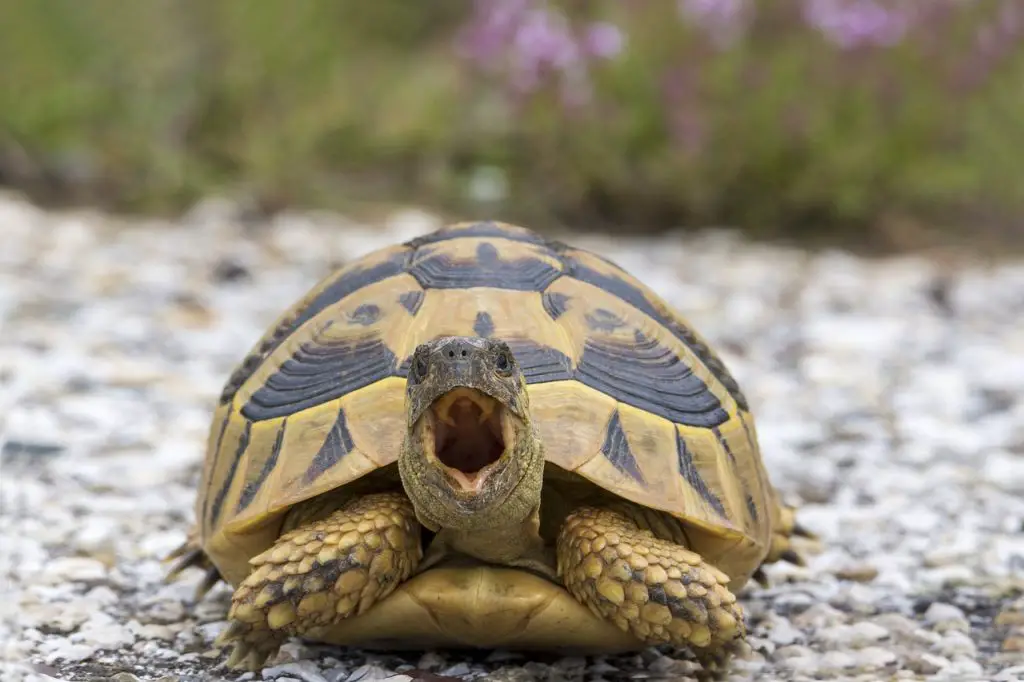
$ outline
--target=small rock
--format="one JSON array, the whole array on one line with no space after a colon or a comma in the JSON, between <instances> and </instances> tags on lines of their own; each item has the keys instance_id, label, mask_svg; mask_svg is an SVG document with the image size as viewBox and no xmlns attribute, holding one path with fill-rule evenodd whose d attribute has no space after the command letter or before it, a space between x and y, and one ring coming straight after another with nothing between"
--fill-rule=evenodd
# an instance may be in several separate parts
<instances>
[{"instance_id":1,"label":"small rock","mask_svg":"<svg viewBox=\"0 0 1024 682\"><path fill-rule=\"evenodd\" d=\"M1000 649L1005 652L1024 652L1024 634L1020 635L1014 634L1005 637L1001 645Z\"/></svg>"},{"instance_id":2,"label":"small rock","mask_svg":"<svg viewBox=\"0 0 1024 682\"><path fill-rule=\"evenodd\" d=\"M52 651L46 656L45 660L47 664L52 665L59 661L72 663L84 661L92 657L97 651L97 647L86 644L74 643L69 642Z\"/></svg>"},{"instance_id":3,"label":"small rock","mask_svg":"<svg viewBox=\"0 0 1024 682\"><path fill-rule=\"evenodd\" d=\"M469 674L471 670L470 666L464 662L460 662L440 672L440 674L443 675L455 677Z\"/></svg>"},{"instance_id":4,"label":"small rock","mask_svg":"<svg viewBox=\"0 0 1024 682\"><path fill-rule=\"evenodd\" d=\"M948 680L951 682L959 682L962 680L981 680L983 671L981 665L975 661L967 659L959 659L952 662L936 676L936 680Z\"/></svg>"},{"instance_id":5,"label":"small rock","mask_svg":"<svg viewBox=\"0 0 1024 682\"><path fill-rule=\"evenodd\" d=\"M819 657L815 654L807 656L800 656L791 658L786 661L790 669L799 673L814 674L818 672L820 668L820 662Z\"/></svg>"},{"instance_id":6,"label":"small rock","mask_svg":"<svg viewBox=\"0 0 1024 682\"><path fill-rule=\"evenodd\" d=\"M251 272L245 265L237 260L230 258L223 258L216 263L213 270L212 275L215 282L226 283L234 283L251 279Z\"/></svg>"},{"instance_id":7,"label":"small rock","mask_svg":"<svg viewBox=\"0 0 1024 682\"><path fill-rule=\"evenodd\" d=\"M969 622L961 609L953 605L940 602L935 602L929 606L924 615L924 619L925 623L935 626L935 630L941 632L952 629L963 631L965 632L969 630Z\"/></svg>"},{"instance_id":8,"label":"small rock","mask_svg":"<svg viewBox=\"0 0 1024 682\"><path fill-rule=\"evenodd\" d=\"M673 679L686 675L694 671L695 667L694 662L675 659L669 656L660 656L650 663L647 668L650 671L655 672L661 675L671 675Z\"/></svg>"},{"instance_id":9,"label":"small rock","mask_svg":"<svg viewBox=\"0 0 1024 682\"><path fill-rule=\"evenodd\" d=\"M860 650L855 654L859 669L876 669L885 667L897 661L896 653L880 647L870 646Z\"/></svg>"},{"instance_id":10,"label":"small rock","mask_svg":"<svg viewBox=\"0 0 1024 682\"><path fill-rule=\"evenodd\" d=\"M814 656L814 651L810 648L806 646L796 645L792 645L788 646L782 647L775 651L775 658L782 660L805 657L810 657Z\"/></svg>"},{"instance_id":11,"label":"small rock","mask_svg":"<svg viewBox=\"0 0 1024 682\"><path fill-rule=\"evenodd\" d=\"M212 644L227 627L228 625L226 621L215 622L198 625L194 628L195 632L202 637L205 642Z\"/></svg>"},{"instance_id":12,"label":"small rock","mask_svg":"<svg viewBox=\"0 0 1024 682\"><path fill-rule=\"evenodd\" d=\"M161 623L171 623L179 621L185 618L185 607L180 601L168 600L162 600L152 604L147 608L146 615L150 620Z\"/></svg>"},{"instance_id":13,"label":"small rock","mask_svg":"<svg viewBox=\"0 0 1024 682\"><path fill-rule=\"evenodd\" d=\"M906 667L917 673L929 675L937 672L949 666L950 662L947 658L926 652L921 653L912 653L907 658Z\"/></svg>"},{"instance_id":14,"label":"small rock","mask_svg":"<svg viewBox=\"0 0 1024 682\"><path fill-rule=\"evenodd\" d=\"M169 626L152 624L141 624L137 621L133 620L126 625L135 636L144 639L158 639L168 641L172 641L176 639L177 632Z\"/></svg>"},{"instance_id":15,"label":"small rock","mask_svg":"<svg viewBox=\"0 0 1024 682\"><path fill-rule=\"evenodd\" d=\"M131 645L136 640L129 628L116 622L109 616L103 613L95 614L95 615L83 625L73 638L98 648L112 650Z\"/></svg>"},{"instance_id":16,"label":"small rock","mask_svg":"<svg viewBox=\"0 0 1024 682\"><path fill-rule=\"evenodd\" d=\"M345 682L409 682L413 679L410 676L402 674L396 674L380 666L373 664L365 664L351 672Z\"/></svg>"},{"instance_id":17,"label":"small rock","mask_svg":"<svg viewBox=\"0 0 1024 682\"><path fill-rule=\"evenodd\" d=\"M607 673L614 673L619 671L619 668L610 664L604 660L598 660L588 667L587 671L592 674L601 675Z\"/></svg>"},{"instance_id":18,"label":"small rock","mask_svg":"<svg viewBox=\"0 0 1024 682\"><path fill-rule=\"evenodd\" d=\"M438 669L446 664L446 660L441 656L435 652L427 652L420 657L416 667L423 670L429 670L427 671Z\"/></svg>"},{"instance_id":19,"label":"small rock","mask_svg":"<svg viewBox=\"0 0 1024 682\"><path fill-rule=\"evenodd\" d=\"M993 682L1019 682L1020 680L1024 680L1024 665L1015 666L1001 670L993 679Z\"/></svg>"},{"instance_id":20,"label":"small rock","mask_svg":"<svg viewBox=\"0 0 1024 682\"><path fill-rule=\"evenodd\" d=\"M85 557L65 557L52 560L44 567L43 576L50 584L56 584L65 581L93 581L102 579L108 573L105 565L97 560Z\"/></svg>"},{"instance_id":21,"label":"small rock","mask_svg":"<svg viewBox=\"0 0 1024 682\"><path fill-rule=\"evenodd\" d=\"M850 653L843 651L828 651L821 658L822 665L820 669L828 671L837 671L854 668L857 664L856 660Z\"/></svg>"},{"instance_id":22,"label":"small rock","mask_svg":"<svg viewBox=\"0 0 1024 682\"><path fill-rule=\"evenodd\" d=\"M977 651L977 646L969 636L959 631L950 631L945 634L940 642L934 645L933 649L944 656L951 657L959 655L972 657L976 655Z\"/></svg>"},{"instance_id":23,"label":"small rock","mask_svg":"<svg viewBox=\"0 0 1024 682\"><path fill-rule=\"evenodd\" d=\"M845 618L844 614L830 605L822 603L816 603L810 607L805 611L792 619L795 625L801 629L818 629L842 623Z\"/></svg>"},{"instance_id":24,"label":"small rock","mask_svg":"<svg viewBox=\"0 0 1024 682\"><path fill-rule=\"evenodd\" d=\"M768 633L768 637L772 642L781 647L787 646L803 640L803 633L792 625L788 619L776 617L771 619L771 628Z\"/></svg>"},{"instance_id":25,"label":"small rock","mask_svg":"<svg viewBox=\"0 0 1024 682\"><path fill-rule=\"evenodd\" d=\"M878 569L870 564L857 564L839 569L835 573L836 577L843 580L848 580L858 582L869 582L875 579L878 575Z\"/></svg>"},{"instance_id":26,"label":"small rock","mask_svg":"<svg viewBox=\"0 0 1024 682\"><path fill-rule=\"evenodd\" d=\"M995 627L1024 626L1024 608L1011 606L1004 609L997 614L994 620Z\"/></svg>"},{"instance_id":27,"label":"small rock","mask_svg":"<svg viewBox=\"0 0 1024 682\"><path fill-rule=\"evenodd\" d=\"M538 678L528 670L522 667L504 666L489 673L485 679L489 682L535 682ZM438 682L442 681L449 682L438 676ZM424 682L432 682L425 678Z\"/></svg>"},{"instance_id":28,"label":"small rock","mask_svg":"<svg viewBox=\"0 0 1024 682\"><path fill-rule=\"evenodd\" d=\"M850 626L850 636L849 643L853 646L857 648L863 647L869 644L886 639L890 636L889 631L877 624L869 621L862 621Z\"/></svg>"},{"instance_id":29,"label":"small rock","mask_svg":"<svg viewBox=\"0 0 1024 682\"><path fill-rule=\"evenodd\" d=\"M262 674L264 679L282 679L281 676L286 674L292 676L303 682L328 682L326 678L322 675L319 666L314 662L310 660L303 660L283 664L276 666L263 669Z\"/></svg>"}]
</instances>

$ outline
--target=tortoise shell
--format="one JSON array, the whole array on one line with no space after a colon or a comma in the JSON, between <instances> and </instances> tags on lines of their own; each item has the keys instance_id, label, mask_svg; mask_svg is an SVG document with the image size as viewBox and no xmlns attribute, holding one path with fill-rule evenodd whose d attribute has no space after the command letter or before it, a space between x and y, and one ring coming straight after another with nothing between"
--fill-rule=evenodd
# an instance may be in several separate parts
<instances>
[{"instance_id":1,"label":"tortoise shell","mask_svg":"<svg viewBox=\"0 0 1024 682\"><path fill-rule=\"evenodd\" d=\"M546 449L547 465L577 474L609 492L684 520L692 547L742 585L767 553L777 505L759 454L754 423L744 395L720 359L688 324L651 290L607 259L512 225L484 222L455 224L412 241L373 252L328 276L277 320L231 375L216 407L196 509L200 542L225 579L236 585L248 573L248 559L273 544L285 513L292 505L359 480L396 462L406 429L405 384L410 356L418 344L444 334L502 338L509 344L527 380L533 421Z\"/></svg>"}]
</instances>

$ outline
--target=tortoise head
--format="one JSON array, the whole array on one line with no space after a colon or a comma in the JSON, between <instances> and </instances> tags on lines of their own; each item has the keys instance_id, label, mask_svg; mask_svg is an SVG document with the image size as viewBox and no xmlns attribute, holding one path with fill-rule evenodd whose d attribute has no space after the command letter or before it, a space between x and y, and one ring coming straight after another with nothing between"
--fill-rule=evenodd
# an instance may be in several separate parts
<instances>
[{"instance_id":1,"label":"tortoise head","mask_svg":"<svg viewBox=\"0 0 1024 682\"><path fill-rule=\"evenodd\" d=\"M525 379L509 346L501 341L477 337L447 336L419 345L412 356L408 374L406 398L407 429L398 464L403 484L421 520L429 528L483 528L521 521L539 504L544 461L542 450L531 423Z\"/></svg>"}]
</instances>

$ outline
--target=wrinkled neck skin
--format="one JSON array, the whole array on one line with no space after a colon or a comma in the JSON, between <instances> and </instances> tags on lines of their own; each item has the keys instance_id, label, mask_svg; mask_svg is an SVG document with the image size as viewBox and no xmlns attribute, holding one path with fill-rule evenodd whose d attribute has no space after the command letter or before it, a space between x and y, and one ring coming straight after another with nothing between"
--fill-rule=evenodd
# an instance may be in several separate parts
<instances>
[{"instance_id":1,"label":"wrinkled neck skin","mask_svg":"<svg viewBox=\"0 0 1024 682\"><path fill-rule=\"evenodd\" d=\"M528 522L540 506L544 466L544 454L543 447L531 424L517 421L515 441L506 462L491 475L479 492L471 493L451 486L440 469L430 464L424 451L422 438L413 429L408 433L398 463L405 490L413 504L418 518L425 527L436 532L444 529L474 532L503 529Z\"/></svg>"}]
</instances>

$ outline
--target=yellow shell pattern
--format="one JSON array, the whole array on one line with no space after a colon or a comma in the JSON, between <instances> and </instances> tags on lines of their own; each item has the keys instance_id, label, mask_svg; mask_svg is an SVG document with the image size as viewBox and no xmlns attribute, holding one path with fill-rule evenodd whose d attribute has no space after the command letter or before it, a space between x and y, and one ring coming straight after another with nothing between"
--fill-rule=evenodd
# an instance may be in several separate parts
<instances>
[{"instance_id":1,"label":"yellow shell pattern","mask_svg":"<svg viewBox=\"0 0 1024 682\"><path fill-rule=\"evenodd\" d=\"M273 544L282 513L295 504L349 483L396 460L405 430L404 395L408 359L417 345L440 335L474 335L500 338L509 344L528 381L532 414L550 462L629 500L670 513L688 523L692 548L743 582L764 558L778 513L775 493L762 466L753 421L743 394L721 361L675 311L648 288L608 260L509 224L459 223L407 243L375 252L326 277L272 326L230 377L215 412L196 511L202 547L229 582L236 583L248 573L247 558Z\"/></svg>"}]
</instances>

